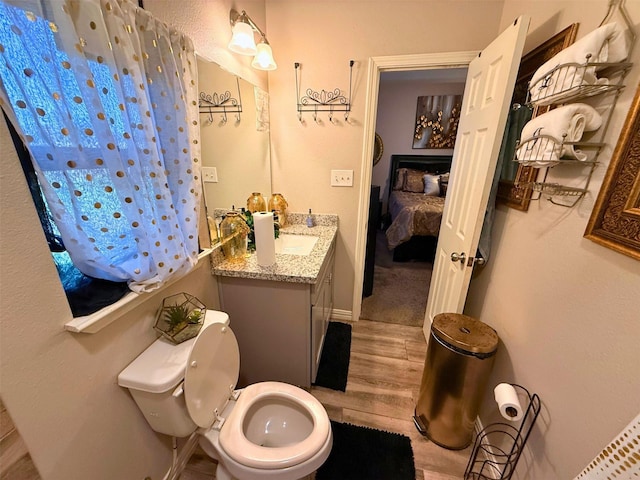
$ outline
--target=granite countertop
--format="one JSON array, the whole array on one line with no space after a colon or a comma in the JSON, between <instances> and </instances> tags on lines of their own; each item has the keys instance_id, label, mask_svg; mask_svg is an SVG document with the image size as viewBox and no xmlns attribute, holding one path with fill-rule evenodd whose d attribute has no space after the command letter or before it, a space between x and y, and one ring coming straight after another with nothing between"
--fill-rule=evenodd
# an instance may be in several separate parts
<instances>
[{"instance_id":1,"label":"granite countertop","mask_svg":"<svg viewBox=\"0 0 640 480\"><path fill-rule=\"evenodd\" d=\"M280 233L299 235L310 235L320 237L309 255L276 254L276 263L268 267L258 266L256 252L249 255L244 262L226 261L220 252L212 257L213 267L213 274L222 276L302 283L315 284L326 256L334 242L337 235L338 225L338 215L313 214L314 222L314 227L307 227L305 223L306 214L300 214L292 213L287 216L287 225L280 229Z\"/></svg>"}]
</instances>

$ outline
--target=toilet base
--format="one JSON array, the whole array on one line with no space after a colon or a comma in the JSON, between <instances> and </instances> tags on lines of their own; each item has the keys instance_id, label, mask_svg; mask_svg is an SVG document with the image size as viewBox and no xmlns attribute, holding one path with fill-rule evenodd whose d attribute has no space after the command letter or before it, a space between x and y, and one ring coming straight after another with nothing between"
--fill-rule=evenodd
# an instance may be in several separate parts
<instances>
[{"instance_id":1,"label":"toilet base","mask_svg":"<svg viewBox=\"0 0 640 480\"><path fill-rule=\"evenodd\" d=\"M229 471L220 463L218 463L215 472L215 476L216 480L240 480L235 477L233 477ZM314 474L310 474L296 480L312 480Z\"/></svg>"},{"instance_id":2,"label":"toilet base","mask_svg":"<svg viewBox=\"0 0 640 480\"><path fill-rule=\"evenodd\" d=\"M221 448L218 441L219 431L214 430L210 430L205 432L201 431L200 436L199 443L202 449L212 458L217 461L216 474L216 480L296 480L311 479L313 474L325 461L330 454L333 442L333 437L331 433L322 448L309 460L303 464L281 469L268 469L260 470L240 465L228 456ZM237 472L236 477L231 473L227 465Z\"/></svg>"}]
</instances>

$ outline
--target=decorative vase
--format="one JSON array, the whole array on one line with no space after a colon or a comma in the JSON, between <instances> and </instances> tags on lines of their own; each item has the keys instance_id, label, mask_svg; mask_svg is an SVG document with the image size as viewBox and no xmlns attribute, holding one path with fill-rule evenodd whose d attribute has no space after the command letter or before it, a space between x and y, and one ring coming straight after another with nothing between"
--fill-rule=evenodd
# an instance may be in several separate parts
<instances>
[{"instance_id":1,"label":"decorative vase","mask_svg":"<svg viewBox=\"0 0 640 480\"><path fill-rule=\"evenodd\" d=\"M215 219L210 216L207 216L207 220L209 229L211 244L212 245L213 245L219 242L220 238L219 237L218 229L216 224Z\"/></svg>"},{"instance_id":2,"label":"decorative vase","mask_svg":"<svg viewBox=\"0 0 640 480\"><path fill-rule=\"evenodd\" d=\"M227 213L220 226L222 241L222 247L223 253L226 259L232 261L243 261L245 257L247 246L247 236L250 230L242 216L237 212L233 211Z\"/></svg>"},{"instance_id":3,"label":"decorative vase","mask_svg":"<svg viewBox=\"0 0 640 480\"><path fill-rule=\"evenodd\" d=\"M258 192L254 192L247 200L247 208L251 213L260 212L266 211L266 202L263 196Z\"/></svg>"},{"instance_id":4,"label":"decorative vase","mask_svg":"<svg viewBox=\"0 0 640 480\"><path fill-rule=\"evenodd\" d=\"M205 305L197 298L184 292L164 298L162 304L156 315L156 321L153 328L174 344L178 344L196 336L199 332L203 325L206 309Z\"/></svg>"},{"instance_id":5,"label":"decorative vase","mask_svg":"<svg viewBox=\"0 0 640 480\"><path fill-rule=\"evenodd\" d=\"M280 227L284 227L286 224L286 219L288 203L285 199L282 194L278 193L274 193L270 198L268 204L268 211L274 211L277 215L278 219L278 223Z\"/></svg>"}]
</instances>

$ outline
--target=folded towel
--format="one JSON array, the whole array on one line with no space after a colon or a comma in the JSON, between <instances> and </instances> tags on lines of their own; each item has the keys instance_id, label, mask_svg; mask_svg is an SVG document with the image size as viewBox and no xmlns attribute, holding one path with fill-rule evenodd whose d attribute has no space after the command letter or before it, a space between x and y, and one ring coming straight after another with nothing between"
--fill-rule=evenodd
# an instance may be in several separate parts
<instances>
[{"instance_id":1,"label":"folded towel","mask_svg":"<svg viewBox=\"0 0 640 480\"><path fill-rule=\"evenodd\" d=\"M520 138L520 144L516 151L516 157L519 162L525 165L539 167L547 167L557 165L561 158L569 158L583 161L587 159L587 155L572 146L562 142L577 142L581 140L584 132L597 130L602 124L602 119L599 113L591 106L583 103L573 103L556 108L534 118L524 125Z\"/></svg>"},{"instance_id":2,"label":"folded towel","mask_svg":"<svg viewBox=\"0 0 640 480\"><path fill-rule=\"evenodd\" d=\"M583 63L611 63L622 62L627 58L630 46L630 39L625 30L614 22L602 26L591 32L544 63L534 74L530 83L530 100L537 105L546 105L558 102L575 92L570 90L583 85L608 85L608 79L597 77L598 66L583 67Z\"/></svg>"}]
</instances>

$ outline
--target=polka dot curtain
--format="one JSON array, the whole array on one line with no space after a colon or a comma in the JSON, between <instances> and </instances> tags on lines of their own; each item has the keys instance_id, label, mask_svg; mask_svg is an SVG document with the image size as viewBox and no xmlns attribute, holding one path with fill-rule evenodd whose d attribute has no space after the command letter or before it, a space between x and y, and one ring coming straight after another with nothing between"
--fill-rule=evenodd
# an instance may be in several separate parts
<instances>
[{"instance_id":1,"label":"polka dot curtain","mask_svg":"<svg viewBox=\"0 0 640 480\"><path fill-rule=\"evenodd\" d=\"M128 281L132 291L152 291L174 276L185 273L196 264L198 249L198 226L201 192L197 113L196 61L191 40L160 22L129 0L38 1L2 0L0 4L0 102L30 151L42 190L65 245L75 265L86 275L113 281Z\"/></svg>"}]
</instances>

